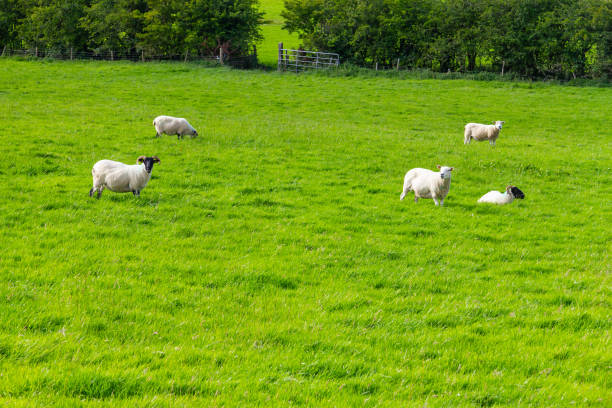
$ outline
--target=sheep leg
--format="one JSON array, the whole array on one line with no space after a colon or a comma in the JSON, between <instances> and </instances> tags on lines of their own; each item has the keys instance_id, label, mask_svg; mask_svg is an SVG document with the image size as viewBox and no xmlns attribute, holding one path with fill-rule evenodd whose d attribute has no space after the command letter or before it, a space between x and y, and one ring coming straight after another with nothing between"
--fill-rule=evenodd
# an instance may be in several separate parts
<instances>
[{"instance_id":1,"label":"sheep leg","mask_svg":"<svg viewBox=\"0 0 612 408\"><path fill-rule=\"evenodd\" d=\"M89 196L92 197L93 197L94 189L93 187L92 187L89 192Z\"/></svg>"},{"instance_id":2,"label":"sheep leg","mask_svg":"<svg viewBox=\"0 0 612 408\"><path fill-rule=\"evenodd\" d=\"M140 190L132 190L132 192L134 196L138 196L139 198L140 194Z\"/></svg>"},{"instance_id":3,"label":"sheep leg","mask_svg":"<svg viewBox=\"0 0 612 408\"><path fill-rule=\"evenodd\" d=\"M433 197L433 200L436 206L439 206L439 203L436 197Z\"/></svg>"},{"instance_id":4,"label":"sheep leg","mask_svg":"<svg viewBox=\"0 0 612 408\"><path fill-rule=\"evenodd\" d=\"M415 194L415 196L414 200L416 204L418 202L418 198Z\"/></svg>"},{"instance_id":5,"label":"sheep leg","mask_svg":"<svg viewBox=\"0 0 612 408\"><path fill-rule=\"evenodd\" d=\"M490 140L489 142L491 146L495 146L495 140Z\"/></svg>"},{"instance_id":6,"label":"sheep leg","mask_svg":"<svg viewBox=\"0 0 612 408\"><path fill-rule=\"evenodd\" d=\"M99 199L101 196L103 189L104 188L99 188L97 192L97 194L96 198Z\"/></svg>"},{"instance_id":7,"label":"sheep leg","mask_svg":"<svg viewBox=\"0 0 612 408\"><path fill-rule=\"evenodd\" d=\"M444 200L444 198L441 198L440 201L440 206L443 206Z\"/></svg>"}]
</instances>

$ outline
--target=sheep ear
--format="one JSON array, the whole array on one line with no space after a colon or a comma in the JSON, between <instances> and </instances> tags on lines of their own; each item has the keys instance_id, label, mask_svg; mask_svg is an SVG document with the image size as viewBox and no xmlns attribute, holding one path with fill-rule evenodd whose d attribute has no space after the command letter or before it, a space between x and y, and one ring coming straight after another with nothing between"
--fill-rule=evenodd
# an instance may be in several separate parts
<instances>
[{"instance_id":1,"label":"sheep ear","mask_svg":"<svg viewBox=\"0 0 612 408\"><path fill-rule=\"evenodd\" d=\"M435 166L439 169L442 167L439 165Z\"/></svg>"},{"instance_id":2,"label":"sheep ear","mask_svg":"<svg viewBox=\"0 0 612 408\"><path fill-rule=\"evenodd\" d=\"M137 160L137 163L139 163L143 162L146 158L146 156L139 156Z\"/></svg>"},{"instance_id":3,"label":"sheep ear","mask_svg":"<svg viewBox=\"0 0 612 408\"><path fill-rule=\"evenodd\" d=\"M450 171L453 171L454 169L454 167L452 167L451 166Z\"/></svg>"},{"instance_id":4,"label":"sheep ear","mask_svg":"<svg viewBox=\"0 0 612 408\"><path fill-rule=\"evenodd\" d=\"M152 156L152 159L153 157L155 163L161 163L160 159L156 156Z\"/></svg>"}]
</instances>

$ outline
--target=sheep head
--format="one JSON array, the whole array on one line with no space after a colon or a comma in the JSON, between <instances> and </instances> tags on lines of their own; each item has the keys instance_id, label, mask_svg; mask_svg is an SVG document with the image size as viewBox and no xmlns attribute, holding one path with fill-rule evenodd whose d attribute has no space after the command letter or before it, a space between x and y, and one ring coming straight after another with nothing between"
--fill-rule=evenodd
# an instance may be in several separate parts
<instances>
[{"instance_id":1,"label":"sheep head","mask_svg":"<svg viewBox=\"0 0 612 408\"><path fill-rule=\"evenodd\" d=\"M160 159L156 156L146 157L148 156L140 156L137 160L138 163L143 163L147 172L147 173L151 173L154 163L160 163Z\"/></svg>"},{"instance_id":2,"label":"sheep head","mask_svg":"<svg viewBox=\"0 0 612 408\"><path fill-rule=\"evenodd\" d=\"M504 121L496 121L495 123L495 127L499 128L497 129L502 129L502 125L506 122Z\"/></svg>"},{"instance_id":3,"label":"sheep head","mask_svg":"<svg viewBox=\"0 0 612 408\"><path fill-rule=\"evenodd\" d=\"M454 168L453 167L449 167L437 165L437 168L440 169L440 175L442 179L450 179L451 177L451 173Z\"/></svg>"},{"instance_id":4,"label":"sheep head","mask_svg":"<svg viewBox=\"0 0 612 408\"><path fill-rule=\"evenodd\" d=\"M525 195L518 187L514 186L509 186L510 189L513 196L518 199L524 199L525 197Z\"/></svg>"}]
</instances>

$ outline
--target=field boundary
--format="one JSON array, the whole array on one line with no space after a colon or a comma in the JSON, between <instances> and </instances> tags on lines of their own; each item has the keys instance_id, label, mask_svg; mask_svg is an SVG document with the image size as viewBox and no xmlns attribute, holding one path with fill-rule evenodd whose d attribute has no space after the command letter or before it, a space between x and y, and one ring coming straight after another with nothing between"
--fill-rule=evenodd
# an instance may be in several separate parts
<instances>
[{"instance_id":1,"label":"field boundary","mask_svg":"<svg viewBox=\"0 0 612 408\"><path fill-rule=\"evenodd\" d=\"M63 60L82 60L115 61L150 62L170 61L183 62L195 62L202 61L219 63L221 65L228 65L237 68L254 68L258 66L256 48L254 48L252 54L244 55L234 55L224 54L221 48L218 56L200 55L196 55L187 53L181 54L168 54L164 55L148 54L143 51L139 52L114 52L113 50L97 51L75 51L71 48L66 50L42 49L10 49L5 47L1 52L0 57L45 58Z\"/></svg>"}]
</instances>

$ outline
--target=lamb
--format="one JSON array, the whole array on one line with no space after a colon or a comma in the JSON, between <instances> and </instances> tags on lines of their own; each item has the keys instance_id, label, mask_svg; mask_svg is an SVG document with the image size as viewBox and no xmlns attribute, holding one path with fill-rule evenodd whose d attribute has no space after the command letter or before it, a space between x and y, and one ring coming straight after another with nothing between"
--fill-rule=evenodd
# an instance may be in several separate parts
<instances>
[{"instance_id":1,"label":"lamb","mask_svg":"<svg viewBox=\"0 0 612 408\"><path fill-rule=\"evenodd\" d=\"M96 162L92 169L93 186L88 195L92 198L95 191L97 192L97 198L99 199L105 187L114 192L132 192L135 196L139 196L141 191L147 184L150 179L152 170L154 163L160 163L160 159L156 156L139 156L136 162L144 164L128 165L120 162L109 160L103 160Z\"/></svg>"},{"instance_id":2,"label":"lamb","mask_svg":"<svg viewBox=\"0 0 612 408\"><path fill-rule=\"evenodd\" d=\"M508 204L512 202L515 198L520 199L524 199L525 195L518 187L509 185L504 193L500 193L499 191L491 191L487 193L478 200L478 203L489 203L501 205Z\"/></svg>"},{"instance_id":3,"label":"lamb","mask_svg":"<svg viewBox=\"0 0 612 408\"><path fill-rule=\"evenodd\" d=\"M160 137L162 133L163 134L172 135L177 135L178 139L182 139L184 135L189 135L193 138L198 136L197 132L189 123L186 119L182 118L177 118L169 116L158 116L153 120L153 124L156 130L156 137Z\"/></svg>"},{"instance_id":4,"label":"lamb","mask_svg":"<svg viewBox=\"0 0 612 408\"><path fill-rule=\"evenodd\" d=\"M504 123L504 121L496 121L494 125L487 125L475 123L469 123L465 125L464 138L464 144L469 144L472 139L479 141L488 140L490 144L494 146L497 139Z\"/></svg>"},{"instance_id":5,"label":"lamb","mask_svg":"<svg viewBox=\"0 0 612 408\"><path fill-rule=\"evenodd\" d=\"M441 172L435 172L427 169L419 168L410 169L405 176L404 181L403 192L400 197L402 201L409 191L414 191L415 195L415 203L420 198L433 198L434 202L436 206L442 206L445 198L449 192L451 181L451 172L454 167L441 167L439 164L437 167Z\"/></svg>"}]
</instances>

